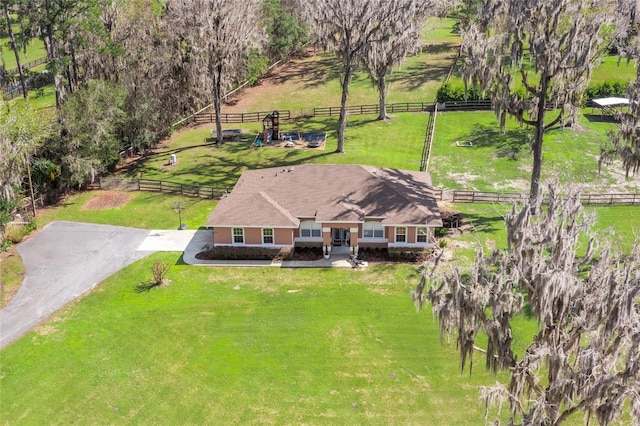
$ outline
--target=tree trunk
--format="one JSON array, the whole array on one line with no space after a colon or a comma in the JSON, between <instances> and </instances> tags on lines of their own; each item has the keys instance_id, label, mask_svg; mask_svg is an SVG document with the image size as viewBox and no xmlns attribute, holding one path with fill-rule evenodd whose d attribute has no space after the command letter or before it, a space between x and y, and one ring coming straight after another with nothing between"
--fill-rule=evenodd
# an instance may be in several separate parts
<instances>
[{"instance_id":1,"label":"tree trunk","mask_svg":"<svg viewBox=\"0 0 640 426\"><path fill-rule=\"evenodd\" d=\"M214 88L214 107L216 124L217 140L218 145L223 144L223 134L221 122L222 82L221 84L222 72L222 67L223 66L219 65L215 67L213 78Z\"/></svg>"},{"instance_id":2,"label":"tree trunk","mask_svg":"<svg viewBox=\"0 0 640 426\"><path fill-rule=\"evenodd\" d=\"M544 122L546 102L546 96L548 88L549 78L546 76L542 76L540 84L540 94L538 107L536 125L535 138L532 145L533 161L530 188L529 201L531 210L534 215L536 213L539 194L542 160L542 147L545 128Z\"/></svg>"},{"instance_id":3,"label":"tree trunk","mask_svg":"<svg viewBox=\"0 0 640 426\"><path fill-rule=\"evenodd\" d=\"M539 117L536 127L535 138L532 145L533 159L532 173L531 177L529 198L530 200L530 205L534 214L535 212L535 207L537 203L540 183L542 160L542 146L544 130L544 124L540 122L540 118Z\"/></svg>"},{"instance_id":4,"label":"tree trunk","mask_svg":"<svg viewBox=\"0 0 640 426\"><path fill-rule=\"evenodd\" d=\"M379 113L378 120L385 120L390 117L387 115L386 106L386 75L384 74L379 76L378 77L378 81L377 86L378 84L379 98Z\"/></svg>"},{"instance_id":5,"label":"tree trunk","mask_svg":"<svg viewBox=\"0 0 640 426\"><path fill-rule=\"evenodd\" d=\"M338 133L338 144L336 152L340 153L344 153L344 139L347 123L347 105L349 86L352 76L352 67L349 63L349 65L345 65L344 70L345 70L344 77L342 84L341 106L340 111Z\"/></svg>"},{"instance_id":6,"label":"tree trunk","mask_svg":"<svg viewBox=\"0 0 640 426\"><path fill-rule=\"evenodd\" d=\"M63 101L66 95L66 89L64 85L63 77L60 72L59 66L53 33L53 30L50 25L47 28L47 33L43 39L48 58L51 64L53 64L54 82L56 101L56 108L60 109Z\"/></svg>"},{"instance_id":7,"label":"tree trunk","mask_svg":"<svg viewBox=\"0 0 640 426\"><path fill-rule=\"evenodd\" d=\"M61 75L60 66L55 40L53 24L53 20L51 8L49 1L45 1L46 28L42 38L47 54L54 76L54 83L56 99L56 108L59 110L66 95L66 90L64 83L63 76Z\"/></svg>"},{"instance_id":8,"label":"tree trunk","mask_svg":"<svg viewBox=\"0 0 640 426\"><path fill-rule=\"evenodd\" d=\"M17 66L20 78L21 85L24 99L27 99L28 95L27 86L23 70L20 59L18 47L16 44L14 35L13 33L11 20L10 15L8 11L8 0L3 0L3 8L7 25L8 33L10 40L11 47L14 52Z\"/></svg>"}]
</instances>

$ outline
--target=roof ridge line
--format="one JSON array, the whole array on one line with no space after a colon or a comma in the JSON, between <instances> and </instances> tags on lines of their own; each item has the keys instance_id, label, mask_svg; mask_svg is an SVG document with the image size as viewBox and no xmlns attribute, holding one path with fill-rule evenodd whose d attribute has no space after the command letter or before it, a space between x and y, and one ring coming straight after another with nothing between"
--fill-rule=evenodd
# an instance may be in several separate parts
<instances>
[{"instance_id":1,"label":"roof ridge line","mask_svg":"<svg viewBox=\"0 0 640 426\"><path fill-rule=\"evenodd\" d=\"M291 214L288 210L283 207L276 201L271 197L264 191L259 191L258 194L269 203L275 207L279 211L295 224L299 224L300 220Z\"/></svg>"}]
</instances>

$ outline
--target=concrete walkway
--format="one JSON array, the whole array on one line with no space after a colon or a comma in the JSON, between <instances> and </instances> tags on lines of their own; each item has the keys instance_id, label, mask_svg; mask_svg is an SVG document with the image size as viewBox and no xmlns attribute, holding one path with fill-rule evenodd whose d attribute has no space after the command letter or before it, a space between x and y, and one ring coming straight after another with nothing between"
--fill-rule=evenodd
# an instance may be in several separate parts
<instances>
[{"instance_id":1,"label":"concrete walkway","mask_svg":"<svg viewBox=\"0 0 640 426\"><path fill-rule=\"evenodd\" d=\"M200 260L195 257L198 253L208 249L212 243L212 230L197 230L193 235L191 239L181 251L183 251L183 261L188 264L197 266L224 267L270 267L293 268L321 268L338 267L353 268L352 264L348 261L349 257L349 253L334 254L328 259L323 259L312 261L280 261L226 260ZM366 261L362 263L361 267L367 267ZM184 231L169 231L172 232L186 232ZM163 231L152 231L152 233Z\"/></svg>"}]
</instances>

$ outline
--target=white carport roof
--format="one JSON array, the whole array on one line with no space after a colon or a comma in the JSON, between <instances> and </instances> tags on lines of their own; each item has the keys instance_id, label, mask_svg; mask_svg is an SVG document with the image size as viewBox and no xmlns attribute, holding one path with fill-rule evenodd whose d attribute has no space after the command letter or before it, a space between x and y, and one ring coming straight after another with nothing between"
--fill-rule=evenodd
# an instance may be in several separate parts
<instances>
[{"instance_id":1,"label":"white carport roof","mask_svg":"<svg viewBox=\"0 0 640 426\"><path fill-rule=\"evenodd\" d=\"M629 103L629 98L609 97L608 98L594 99L593 100L594 103L601 107L613 106L628 105Z\"/></svg>"}]
</instances>

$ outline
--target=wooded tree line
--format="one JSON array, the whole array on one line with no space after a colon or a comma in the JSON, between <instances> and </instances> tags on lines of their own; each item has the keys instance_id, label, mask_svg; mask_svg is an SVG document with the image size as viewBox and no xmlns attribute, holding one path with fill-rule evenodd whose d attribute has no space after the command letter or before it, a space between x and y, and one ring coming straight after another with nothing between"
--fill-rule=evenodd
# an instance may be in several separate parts
<instances>
[{"instance_id":1,"label":"wooded tree line","mask_svg":"<svg viewBox=\"0 0 640 426\"><path fill-rule=\"evenodd\" d=\"M12 46L16 53L36 38L43 40L47 55L47 73L53 76L56 98L56 117L49 126L27 117L39 114L27 106L19 108L7 103L2 108L3 123L1 165L11 164L12 177L0 179L1 192L8 201L15 201L14 195L22 192L27 162L32 166L33 182L39 192L55 197L116 165L122 149L143 150L153 146L169 132L170 124L213 102L218 112L223 94L239 82L249 79L254 80L266 70L268 64L300 52L307 41L308 30L300 17L301 8L298 0L133 0L122 1L101 0L3 0L5 29L15 28ZM33 121L39 125L22 130L32 135L27 143L12 140L11 123L27 123Z\"/></svg>"},{"instance_id":2,"label":"wooded tree line","mask_svg":"<svg viewBox=\"0 0 640 426\"><path fill-rule=\"evenodd\" d=\"M554 126L571 123L589 75L603 54L613 46L633 56L635 7L635 0L544 1L438 0L109 0L3 0L5 28L17 27L12 45L17 52L34 37L43 40L56 93L57 119L47 130L47 135L28 149L27 161L32 161L37 189L56 195L116 165L118 151L127 148L144 149L152 146L167 133L171 122L211 103L219 118L223 94L239 81L257 78L270 62L286 58L301 50L306 41L335 53L342 85L341 112L337 126L338 152L344 152L349 85L356 69L367 72L380 95L380 119L388 119L385 107L388 73L418 48L425 18L457 10L463 42L463 73L466 84L489 95L502 125L507 115L535 129L531 144L533 159L530 198L534 207L539 190L544 132ZM626 164L639 164L637 149L629 149L628 130L615 150L606 150L607 155L622 155ZM13 185L21 179L1 181L0 185ZM221 122L217 120L218 137L222 139ZM555 107L552 119L547 119L551 107ZM24 166L16 169L24 175Z\"/></svg>"}]
</instances>

